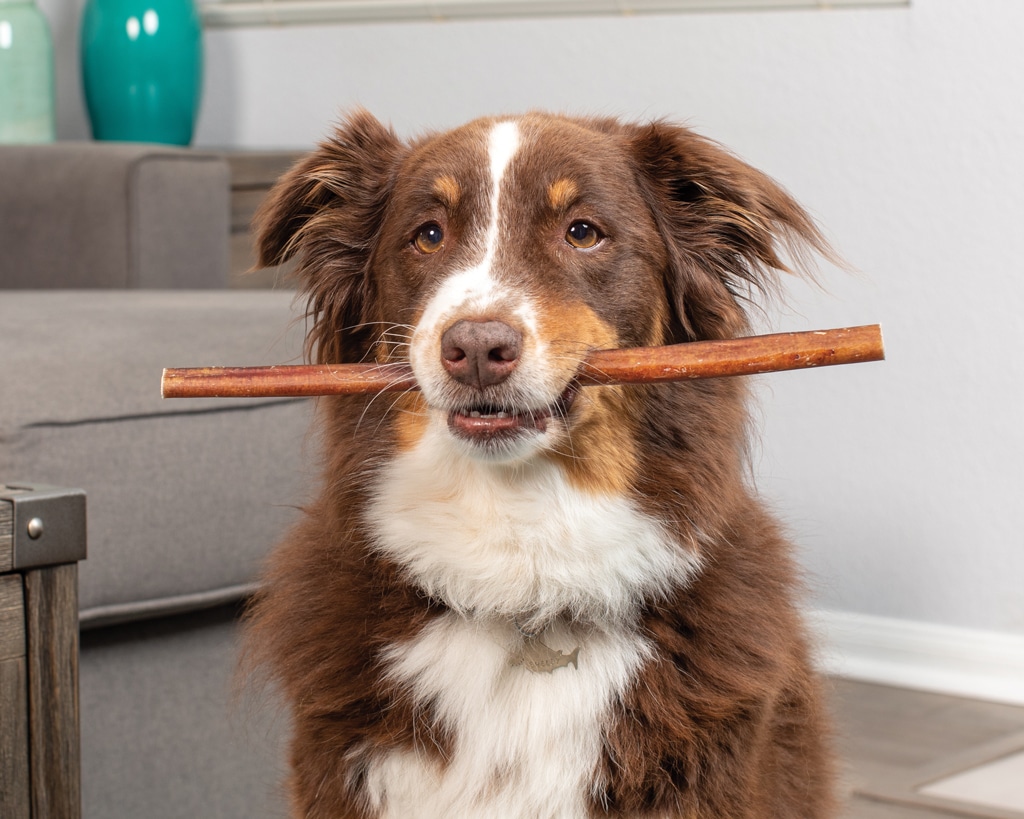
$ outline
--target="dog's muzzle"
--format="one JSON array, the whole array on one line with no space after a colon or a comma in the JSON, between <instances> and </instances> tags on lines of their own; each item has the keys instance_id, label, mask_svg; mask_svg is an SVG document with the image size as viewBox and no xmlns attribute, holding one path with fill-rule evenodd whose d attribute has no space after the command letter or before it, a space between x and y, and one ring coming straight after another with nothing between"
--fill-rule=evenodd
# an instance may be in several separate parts
<instances>
[{"instance_id":1,"label":"dog's muzzle","mask_svg":"<svg viewBox=\"0 0 1024 819\"><path fill-rule=\"evenodd\" d=\"M494 397L502 394L501 385L509 379L518 368L523 350L523 339L520 331L501 320L474 320L464 319L456 322L442 334L440 351L441 363L450 377L464 387L471 397L448 414L448 425L452 433L461 438L484 444L510 439L523 434L546 431L548 420L554 416L565 417L576 395L577 386L574 382L550 405L537 409L519 407L512 401L504 402Z\"/></svg>"}]
</instances>

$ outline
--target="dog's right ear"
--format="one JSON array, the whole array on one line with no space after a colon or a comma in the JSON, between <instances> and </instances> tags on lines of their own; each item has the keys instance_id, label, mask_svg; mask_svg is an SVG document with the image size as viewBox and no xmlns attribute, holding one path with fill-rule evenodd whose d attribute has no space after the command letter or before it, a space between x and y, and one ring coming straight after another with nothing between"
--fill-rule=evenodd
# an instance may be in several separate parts
<instances>
[{"instance_id":1,"label":"dog's right ear","mask_svg":"<svg viewBox=\"0 0 1024 819\"><path fill-rule=\"evenodd\" d=\"M338 362L363 355L368 338L366 309L372 284L369 274L370 257L381 223L398 165L407 150L393 132L368 113L360 110L349 115L330 138L281 178L261 206L254 220L259 267L275 266L295 258L296 272L309 299L307 313L314 321L308 335L310 356L323 363Z\"/></svg>"}]
</instances>

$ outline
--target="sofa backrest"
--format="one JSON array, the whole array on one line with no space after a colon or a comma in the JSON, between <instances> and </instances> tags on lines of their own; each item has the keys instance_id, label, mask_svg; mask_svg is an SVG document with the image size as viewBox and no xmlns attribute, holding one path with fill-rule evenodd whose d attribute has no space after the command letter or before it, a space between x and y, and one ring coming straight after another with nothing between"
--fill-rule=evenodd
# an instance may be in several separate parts
<instances>
[{"instance_id":1,"label":"sofa backrest","mask_svg":"<svg viewBox=\"0 0 1024 819\"><path fill-rule=\"evenodd\" d=\"M228 281L230 237L230 172L228 162L220 155L162 146L121 143L59 142L50 145L0 145L0 289L39 288L222 288Z\"/></svg>"}]
</instances>

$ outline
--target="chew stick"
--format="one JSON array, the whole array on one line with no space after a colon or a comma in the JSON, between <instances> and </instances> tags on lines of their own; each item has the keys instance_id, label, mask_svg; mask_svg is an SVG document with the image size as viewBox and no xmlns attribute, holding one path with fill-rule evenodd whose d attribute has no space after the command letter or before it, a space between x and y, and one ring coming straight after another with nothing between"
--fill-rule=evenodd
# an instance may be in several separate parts
<instances>
[{"instance_id":1,"label":"chew stick","mask_svg":"<svg viewBox=\"0 0 1024 819\"><path fill-rule=\"evenodd\" d=\"M638 384L754 374L882 360L884 352L880 325L867 325L858 327L764 335L718 341L706 341L658 347L592 351L582 363L577 377L582 385ZM294 397L357 394L416 389L417 385L408 364L331 364L248 367L220 367L164 369L161 389L164 398L212 397Z\"/></svg>"}]
</instances>

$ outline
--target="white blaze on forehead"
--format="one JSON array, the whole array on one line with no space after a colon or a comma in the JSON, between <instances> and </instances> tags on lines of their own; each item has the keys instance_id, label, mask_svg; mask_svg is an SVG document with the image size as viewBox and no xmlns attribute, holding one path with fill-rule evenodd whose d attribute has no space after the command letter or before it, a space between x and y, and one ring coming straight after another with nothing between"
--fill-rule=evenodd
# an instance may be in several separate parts
<instances>
[{"instance_id":1,"label":"white blaze on forehead","mask_svg":"<svg viewBox=\"0 0 1024 819\"><path fill-rule=\"evenodd\" d=\"M428 405L443 409L450 400L451 378L442 363L441 346L444 331L460 319L494 319L508 322L522 332L524 343L518 367L510 380L517 404L527 409L541 409L552 404L566 386L547 363L546 342L538 332L537 309L525 290L498 276L497 251L506 232L503 228L510 194L508 188L509 169L521 147L521 133L516 121L502 121L492 125L485 138L489 188L486 192L487 211L481 214L475 236L468 241L475 253L468 266L454 270L442 280L425 306L412 335L408 359Z\"/></svg>"},{"instance_id":2,"label":"white blaze on forehead","mask_svg":"<svg viewBox=\"0 0 1024 819\"><path fill-rule=\"evenodd\" d=\"M491 207L492 213L492 228L497 220L500 184L511 161L519 146L519 129L515 122L507 121L496 124L490 132L488 146L491 173L492 191Z\"/></svg>"},{"instance_id":3,"label":"white blaze on forehead","mask_svg":"<svg viewBox=\"0 0 1024 819\"><path fill-rule=\"evenodd\" d=\"M507 170L518 149L520 141L518 125L512 121L503 121L494 125L488 134L487 143L490 178L490 206L489 219L483 237L483 256L478 263L467 269L454 273L443 282L426 307L418 328L429 334L436 333L444 319L456 309L471 308L483 309L494 292L495 284L491 271L499 235L501 186Z\"/></svg>"},{"instance_id":4,"label":"white blaze on forehead","mask_svg":"<svg viewBox=\"0 0 1024 819\"><path fill-rule=\"evenodd\" d=\"M493 260L499 232L500 214L500 200L501 184L509 165L519 146L519 127L513 122L503 122L494 126L489 136L489 152L491 176L491 197L490 220L486 236L486 251L481 267L489 272Z\"/></svg>"}]
</instances>

